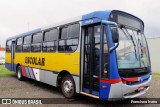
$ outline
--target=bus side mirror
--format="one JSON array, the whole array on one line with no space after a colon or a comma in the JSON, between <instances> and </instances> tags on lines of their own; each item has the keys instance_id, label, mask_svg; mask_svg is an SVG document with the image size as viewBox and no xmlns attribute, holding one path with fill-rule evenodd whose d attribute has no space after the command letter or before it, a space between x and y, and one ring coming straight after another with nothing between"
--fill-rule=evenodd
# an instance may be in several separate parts
<instances>
[{"instance_id":1,"label":"bus side mirror","mask_svg":"<svg viewBox=\"0 0 160 107\"><path fill-rule=\"evenodd\" d=\"M113 43L118 43L119 41L119 35L117 27L111 27L111 30Z\"/></svg>"},{"instance_id":2,"label":"bus side mirror","mask_svg":"<svg viewBox=\"0 0 160 107\"><path fill-rule=\"evenodd\" d=\"M102 24L108 25L107 26L112 26L113 27L113 29L111 29L112 37L114 43L116 43L115 46L109 48L109 52L111 52L116 49L119 46L119 34L118 34L118 26L117 23L114 22L111 22L111 21L105 21L105 20L100 21L102 22ZM111 27L110 28L111 28Z\"/></svg>"}]
</instances>

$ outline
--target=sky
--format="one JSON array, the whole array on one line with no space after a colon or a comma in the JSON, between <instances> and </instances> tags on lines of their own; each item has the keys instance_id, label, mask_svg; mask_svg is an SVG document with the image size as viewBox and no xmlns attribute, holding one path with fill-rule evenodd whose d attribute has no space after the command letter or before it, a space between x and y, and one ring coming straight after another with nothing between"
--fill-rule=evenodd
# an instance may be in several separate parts
<instances>
[{"instance_id":1,"label":"sky","mask_svg":"<svg viewBox=\"0 0 160 107\"><path fill-rule=\"evenodd\" d=\"M31 30L41 27L47 26L55 23L58 22L71 18L85 14L95 11L106 10L121 10L132 14L138 17L144 21L145 25L145 33L147 37L155 37L160 36L160 0L0 0L0 45L4 46L6 38Z\"/></svg>"}]
</instances>

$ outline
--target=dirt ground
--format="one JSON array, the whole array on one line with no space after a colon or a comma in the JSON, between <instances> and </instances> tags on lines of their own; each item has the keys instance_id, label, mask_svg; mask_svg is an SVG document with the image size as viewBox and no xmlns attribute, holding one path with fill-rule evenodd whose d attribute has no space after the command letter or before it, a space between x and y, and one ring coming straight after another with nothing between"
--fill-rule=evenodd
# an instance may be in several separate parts
<instances>
[{"instance_id":1,"label":"dirt ground","mask_svg":"<svg viewBox=\"0 0 160 107\"><path fill-rule=\"evenodd\" d=\"M0 80L0 98L59 98L59 100L63 99L64 98L61 92L60 88L56 88L52 86L39 82L29 79L25 79L24 81L20 81L14 76L10 77L1 77ZM53 105L49 104L45 105L46 106L44 107L52 106L61 107L63 106L68 107L72 106L77 107L103 107L108 105L101 104L97 104L94 102L100 103L101 103L99 100L90 98L90 97L85 96L81 95L77 95L77 96L74 100L79 104L55 104ZM139 98L160 98L160 78L152 78L151 86L148 92L144 95ZM19 107L23 105L6 105L5 106L9 107L16 106L14 107ZM24 105L28 107L34 106L35 107L39 107L39 105ZM144 105L147 106L154 106L152 107L159 106L156 104L152 105L148 104ZM131 104L130 106L145 106L143 105L135 105ZM122 103L122 105L127 107L129 106L128 104L124 105ZM85 104L87 103L85 102L92 102L89 104ZM4 107L4 105L0 105L0 107ZM95 104L91 104L93 101L94 103ZM41 106L45 106L43 105L41 105ZM114 106L113 104L112 106Z\"/></svg>"}]
</instances>

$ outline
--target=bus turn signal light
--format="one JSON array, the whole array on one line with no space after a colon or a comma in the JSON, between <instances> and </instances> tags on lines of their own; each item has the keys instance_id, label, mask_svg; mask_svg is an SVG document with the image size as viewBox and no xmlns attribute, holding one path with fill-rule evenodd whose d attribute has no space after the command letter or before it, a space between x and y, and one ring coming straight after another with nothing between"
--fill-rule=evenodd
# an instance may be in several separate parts
<instances>
[{"instance_id":1,"label":"bus turn signal light","mask_svg":"<svg viewBox=\"0 0 160 107\"><path fill-rule=\"evenodd\" d=\"M144 86L140 86L138 89L139 92L144 90L145 89Z\"/></svg>"},{"instance_id":2,"label":"bus turn signal light","mask_svg":"<svg viewBox=\"0 0 160 107\"><path fill-rule=\"evenodd\" d=\"M102 86L103 90L104 89L108 88L106 86Z\"/></svg>"}]
</instances>

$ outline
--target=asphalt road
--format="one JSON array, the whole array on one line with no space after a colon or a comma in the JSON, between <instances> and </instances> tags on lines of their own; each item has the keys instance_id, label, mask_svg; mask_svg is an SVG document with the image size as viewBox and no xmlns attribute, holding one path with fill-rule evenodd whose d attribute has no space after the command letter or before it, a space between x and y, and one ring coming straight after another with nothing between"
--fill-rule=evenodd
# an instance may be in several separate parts
<instances>
[{"instance_id":1,"label":"asphalt road","mask_svg":"<svg viewBox=\"0 0 160 107\"><path fill-rule=\"evenodd\" d=\"M12 77L1 77L0 80L0 98L55 98L55 100L59 99L60 100L66 100L63 96L60 89L46 84L29 79L23 80L25 81L20 81L14 76ZM96 99L91 98L83 95L79 95L79 93L76 98L71 100L68 100L67 98L67 102L75 102L79 104L53 104L55 105L48 104L44 106L46 107L51 106L62 107L60 106L71 107L71 106L78 107L103 107L109 105L108 101L106 104ZM160 78L152 78L151 86L148 92L144 95L139 98L160 98ZM118 106L122 106L122 105L127 107L130 106L143 106L145 105L137 105L129 104L131 105L125 104L117 104L119 105ZM8 107L13 107L11 106L20 107L23 105L5 105ZM145 106L158 106L156 107L160 106L160 105L154 104L155 105L146 104ZM26 105L24 106L31 107L29 106L39 107L39 105ZM111 105L113 106L117 106L117 105L113 104ZM0 105L1 106L5 107L4 106L4 105ZM90 102L89 103L89 104L86 103ZM40 105L43 106L45 105Z\"/></svg>"}]
</instances>

